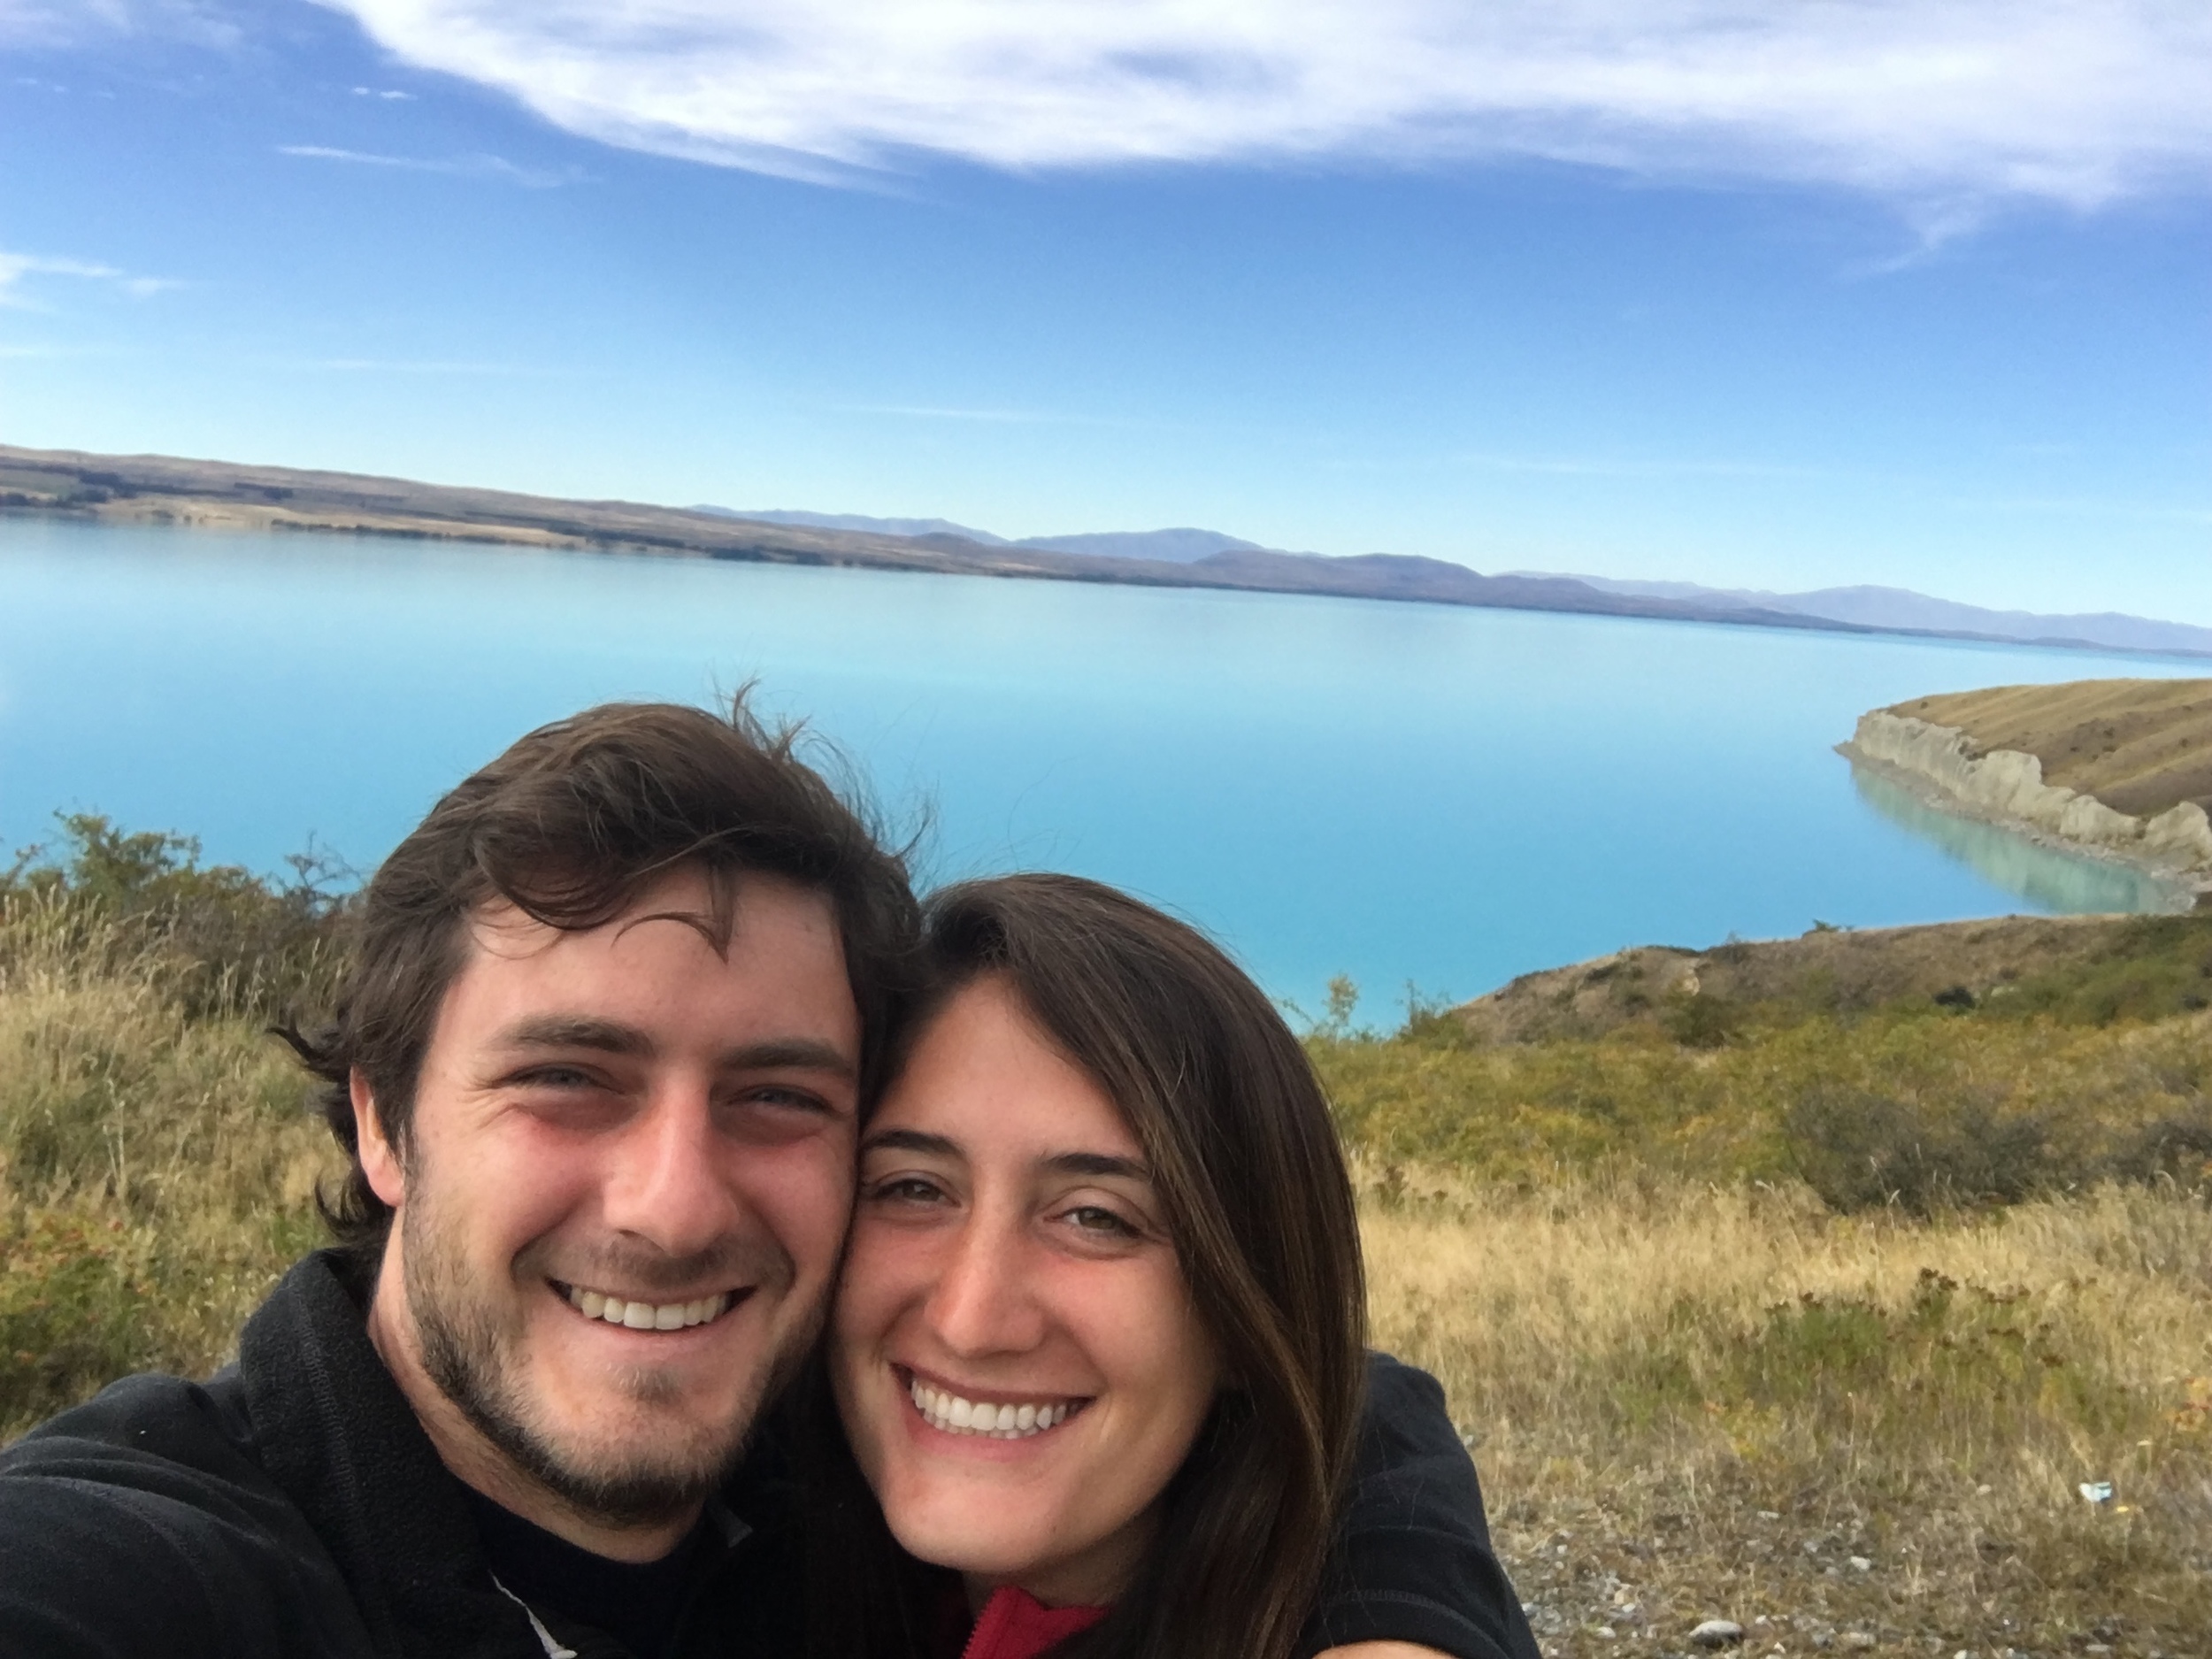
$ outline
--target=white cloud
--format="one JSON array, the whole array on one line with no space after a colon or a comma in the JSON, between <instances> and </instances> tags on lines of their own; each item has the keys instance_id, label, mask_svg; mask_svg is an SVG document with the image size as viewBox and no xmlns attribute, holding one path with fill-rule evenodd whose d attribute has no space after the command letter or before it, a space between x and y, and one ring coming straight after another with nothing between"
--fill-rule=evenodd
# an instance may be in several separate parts
<instances>
[{"instance_id":1,"label":"white cloud","mask_svg":"<svg viewBox=\"0 0 2212 1659\"><path fill-rule=\"evenodd\" d=\"M2140 189L2212 180L2212 10L2200 0L328 0L404 61L502 88L563 127L611 143L778 173L894 166L916 151L1010 168L1357 156L1403 161L1516 154L1655 173L1818 180L1927 203L2019 195L2090 206Z\"/></svg>"},{"instance_id":2,"label":"white cloud","mask_svg":"<svg viewBox=\"0 0 2212 1659\"><path fill-rule=\"evenodd\" d=\"M28 278L56 277L88 280L111 287L139 299L184 285L173 279L136 276L104 264L72 258L26 255L0 251L0 306L27 308L36 305L27 296Z\"/></svg>"},{"instance_id":3,"label":"white cloud","mask_svg":"<svg viewBox=\"0 0 2212 1659\"><path fill-rule=\"evenodd\" d=\"M553 188L571 181L567 175L527 169L494 155L484 154L447 158L398 157L320 145L300 144L277 146L280 154L298 157L326 160L373 167L496 180L533 188Z\"/></svg>"},{"instance_id":4,"label":"white cloud","mask_svg":"<svg viewBox=\"0 0 2212 1659\"><path fill-rule=\"evenodd\" d=\"M183 39L207 45L227 46L240 39L241 30L218 0L0 0L0 46L67 47L86 45L123 35L145 35Z\"/></svg>"}]
</instances>

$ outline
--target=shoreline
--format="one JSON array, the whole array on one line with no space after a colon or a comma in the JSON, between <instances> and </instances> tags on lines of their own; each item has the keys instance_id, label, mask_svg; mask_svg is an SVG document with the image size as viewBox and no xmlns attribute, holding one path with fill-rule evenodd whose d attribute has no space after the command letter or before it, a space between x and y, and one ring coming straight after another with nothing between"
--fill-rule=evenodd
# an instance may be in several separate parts
<instances>
[{"instance_id":1,"label":"shoreline","mask_svg":"<svg viewBox=\"0 0 2212 1659\"><path fill-rule=\"evenodd\" d=\"M2109 841L2077 839L2024 816L1968 796L1929 772L1875 751L1863 742L1868 723L1878 716L1901 723L1903 718L1878 710L1862 718L1859 732L1833 749L1853 765L1898 786L1929 807L1963 820L1998 829L2047 850L2088 862L2124 869L2148 879L2169 901L2159 913L2186 914L2200 908L2212 909L2212 866L2191 866L2170 857L2138 852ZM2032 787L2078 803L2091 803L2113 818L2124 818L2089 796L2039 784L2039 776ZM2016 764L2030 762L2039 775L2040 765L2036 757L2014 751L1993 751ZM1963 733L1913 720L1929 734L1955 733L1955 741L1963 742ZM1964 759L1968 770L1991 757Z\"/></svg>"}]
</instances>

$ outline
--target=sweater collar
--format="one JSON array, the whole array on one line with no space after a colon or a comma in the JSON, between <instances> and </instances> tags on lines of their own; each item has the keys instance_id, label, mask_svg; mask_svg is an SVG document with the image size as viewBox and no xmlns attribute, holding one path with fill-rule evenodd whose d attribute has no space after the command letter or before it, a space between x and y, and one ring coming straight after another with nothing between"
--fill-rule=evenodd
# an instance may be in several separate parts
<instances>
[{"instance_id":1,"label":"sweater collar","mask_svg":"<svg viewBox=\"0 0 2212 1659\"><path fill-rule=\"evenodd\" d=\"M1108 1609L1099 1607L1047 1608L1017 1586L1005 1586L995 1590L985 1604L963 1653L962 1659L1033 1659L1065 1639L1088 1628L1102 1618Z\"/></svg>"},{"instance_id":2,"label":"sweater collar","mask_svg":"<svg viewBox=\"0 0 2212 1659\"><path fill-rule=\"evenodd\" d=\"M330 1551L380 1652L488 1656L538 1648L511 1602L497 1592L487 1569L461 1482L446 1468L366 1333L364 1310L344 1283L342 1256L326 1250L296 1263L242 1330L239 1363L263 1466L293 1499Z\"/></svg>"},{"instance_id":3,"label":"sweater collar","mask_svg":"<svg viewBox=\"0 0 2212 1659\"><path fill-rule=\"evenodd\" d=\"M346 1581L379 1651L431 1659L496 1659L540 1654L542 1647L511 1597L496 1586L486 1561L465 1486L446 1467L367 1334L363 1302L350 1286L342 1254L322 1250L296 1263L242 1329L239 1368L261 1462L321 1538ZM726 1555L751 1532L718 1497L709 1502L707 1537Z\"/></svg>"}]
</instances>

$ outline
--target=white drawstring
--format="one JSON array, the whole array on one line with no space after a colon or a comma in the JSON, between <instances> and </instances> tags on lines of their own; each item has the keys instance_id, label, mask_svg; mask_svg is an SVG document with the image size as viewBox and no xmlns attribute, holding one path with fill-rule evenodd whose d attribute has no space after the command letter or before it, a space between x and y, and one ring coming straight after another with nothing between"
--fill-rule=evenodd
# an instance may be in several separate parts
<instances>
[{"instance_id":1,"label":"white drawstring","mask_svg":"<svg viewBox=\"0 0 2212 1659\"><path fill-rule=\"evenodd\" d=\"M491 1580L499 1591L523 1609L541 1645L546 1659L579 1659L577 1653L558 1642L527 1603L497 1579L495 1574Z\"/></svg>"}]
</instances>

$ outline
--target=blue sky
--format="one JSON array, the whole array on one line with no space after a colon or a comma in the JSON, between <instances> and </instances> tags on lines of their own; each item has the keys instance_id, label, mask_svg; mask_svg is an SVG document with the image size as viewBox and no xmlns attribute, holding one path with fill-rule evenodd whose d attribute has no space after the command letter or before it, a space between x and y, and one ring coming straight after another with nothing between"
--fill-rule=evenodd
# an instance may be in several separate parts
<instances>
[{"instance_id":1,"label":"blue sky","mask_svg":"<svg viewBox=\"0 0 2212 1659\"><path fill-rule=\"evenodd\" d=\"M1769 0L850 0L835 7L741 0L0 1L0 442L340 468L565 495L951 518L1008 535L1202 525L1277 546L1789 589L1871 580L2007 608L2131 611L2212 625L2212 18L2200 0L1879 0L1777 6Z\"/></svg>"}]
</instances>

